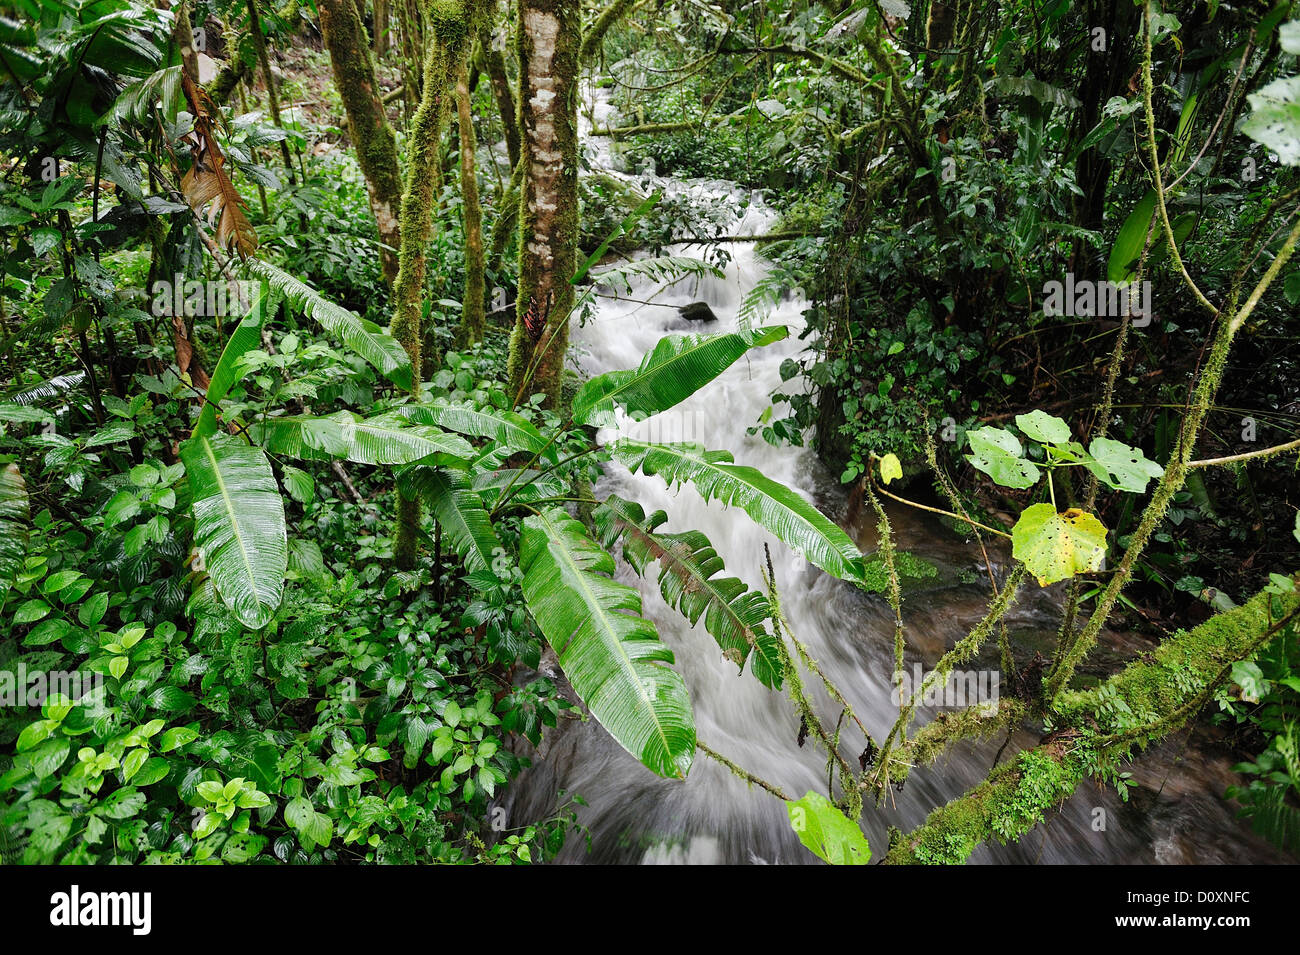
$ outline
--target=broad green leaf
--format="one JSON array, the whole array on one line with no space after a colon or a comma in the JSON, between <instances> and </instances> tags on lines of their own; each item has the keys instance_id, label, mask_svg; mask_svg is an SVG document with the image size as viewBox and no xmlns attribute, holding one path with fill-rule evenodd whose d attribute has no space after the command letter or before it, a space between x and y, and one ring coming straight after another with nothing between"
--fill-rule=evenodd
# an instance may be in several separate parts
<instances>
[{"instance_id":1,"label":"broad green leaf","mask_svg":"<svg viewBox=\"0 0 1300 955\"><path fill-rule=\"evenodd\" d=\"M1062 444L1069 442L1071 438L1071 432L1067 423L1060 418L1047 414L1038 408L1028 414L1016 415L1015 420L1017 425L1027 437L1040 442Z\"/></svg>"},{"instance_id":2,"label":"broad green leaf","mask_svg":"<svg viewBox=\"0 0 1300 955\"><path fill-rule=\"evenodd\" d=\"M203 556L207 572L223 601L246 627L257 630L266 625L280 603L287 564L287 542L283 502L264 451L225 435L192 437L181 449L193 502L195 542Z\"/></svg>"},{"instance_id":3,"label":"broad green leaf","mask_svg":"<svg viewBox=\"0 0 1300 955\"><path fill-rule=\"evenodd\" d=\"M1050 503L1037 503L1025 509L1012 530L1013 557L1022 561L1042 587L1066 578L1098 570L1106 553L1107 528L1094 516L1073 507L1059 514Z\"/></svg>"},{"instance_id":4,"label":"broad green leaf","mask_svg":"<svg viewBox=\"0 0 1300 955\"><path fill-rule=\"evenodd\" d=\"M594 377L583 384L573 400L573 420L579 425L612 426L616 422L615 407L621 408L634 419L640 420L675 406L717 377L750 349L787 338L788 330L783 326L772 326L745 332L733 332L709 336L689 335L665 337L645 356L637 369L613 371Z\"/></svg>"},{"instance_id":5,"label":"broad green leaf","mask_svg":"<svg viewBox=\"0 0 1300 955\"><path fill-rule=\"evenodd\" d=\"M1275 80L1257 92L1247 96L1253 112L1240 126L1240 131L1277 154L1282 164L1291 166L1300 165L1300 75Z\"/></svg>"},{"instance_id":6,"label":"broad green leaf","mask_svg":"<svg viewBox=\"0 0 1300 955\"><path fill-rule=\"evenodd\" d=\"M450 543L470 571L491 569L495 552L502 548L482 499L470 486L466 476L452 471L417 466L401 476L398 481L403 494L409 497L417 496L426 502Z\"/></svg>"},{"instance_id":7,"label":"broad green leaf","mask_svg":"<svg viewBox=\"0 0 1300 955\"><path fill-rule=\"evenodd\" d=\"M269 453L319 460L338 457L357 463L376 465L405 465L437 454L461 460L472 458L474 450L465 439L431 426L415 424L402 415L391 413L364 420L350 411L339 411L327 416L282 416L262 418L249 430L253 440L264 445Z\"/></svg>"},{"instance_id":8,"label":"broad green leaf","mask_svg":"<svg viewBox=\"0 0 1300 955\"><path fill-rule=\"evenodd\" d=\"M29 507L26 484L16 464L9 463L0 470L0 594L7 590L13 579L21 571L26 549L28 534Z\"/></svg>"},{"instance_id":9,"label":"broad green leaf","mask_svg":"<svg viewBox=\"0 0 1300 955\"><path fill-rule=\"evenodd\" d=\"M454 404L444 400L425 404L402 405L398 412L416 424L429 425L468 436L487 438L510 450L540 455L542 460L556 461L555 449L527 419L515 412L491 408L477 408L469 404Z\"/></svg>"},{"instance_id":10,"label":"broad green leaf","mask_svg":"<svg viewBox=\"0 0 1300 955\"><path fill-rule=\"evenodd\" d=\"M1163 477L1164 471L1160 465L1146 458L1141 450L1110 439L1098 438L1090 443L1089 452L1093 460L1086 465L1098 478L1114 489L1140 493L1145 491L1150 479Z\"/></svg>"},{"instance_id":11,"label":"broad green leaf","mask_svg":"<svg viewBox=\"0 0 1300 955\"><path fill-rule=\"evenodd\" d=\"M558 507L527 517L523 523L520 564L524 573L522 588L528 609L552 648L576 693L615 740L659 776L684 779L691 766L695 748L695 732L688 693L683 678L668 666L674 660L671 650L660 641L652 623L641 616L641 598L636 590L613 579L615 560L587 537L584 527Z\"/></svg>"},{"instance_id":12,"label":"broad green leaf","mask_svg":"<svg viewBox=\"0 0 1300 955\"><path fill-rule=\"evenodd\" d=\"M211 435L218 430L217 415L221 402L241 377L240 360L250 351L261 347L261 332L266 312L267 294L265 286L259 285L257 294L248 312L232 332L212 373L202 409L192 434L196 436Z\"/></svg>"},{"instance_id":13,"label":"broad green leaf","mask_svg":"<svg viewBox=\"0 0 1300 955\"><path fill-rule=\"evenodd\" d=\"M722 560L702 532L657 533L657 528L668 519L664 511L657 511L647 519L640 505L611 494L592 514L602 543L608 550L622 536L624 559L643 577L649 563L657 561L660 567L659 582L664 601L675 608L695 626L703 615L706 629L712 634L728 660L741 667L749 656L752 674L770 688L780 689L783 678L783 665L777 639L764 624L771 614L766 596L733 577L717 577L725 568Z\"/></svg>"},{"instance_id":14,"label":"broad green leaf","mask_svg":"<svg viewBox=\"0 0 1300 955\"><path fill-rule=\"evenodd\" d=\"M792 828L803 845L824 861L836 865L867 865L871 856L868 841L858 825L847 817L824 796L810 790L803 798L785 802Z\"/></svg>"},{"instance_id":15,"label":"broad green leaf","mask_svg":"<svg viewBox=\"0 0 1300 955\"><path fill-rule=\"evenodd\" d=\"M1034 464L1022 458L1023 450L1021 443L1014 435L1001 428L983 427L967 433L971 453L965 456L974 467L987 474L999 485L1014 488L1028 488L1036 484L1040 476L1040 471Z\"/></svg>"},{"instance_id":16,"label":"broad green leaf","mask_svg":"<svg viewBox=\"0 0 1300 955\"><path fill-rule=\"evenodd\" d=\"M737 505L755 521L816 566L838 578L858 583L863 582L863 560L861 554L846 533L796 492L768 478L754 468L734 464L728 451L708 451L696 444L649 444L622 438L609 447L613 456L632 470L663 477L669 485L690 482L705 501L716 499L727 505Z\"/></svg>"},{"instance_id":17,"label":"broad green leaf","mask_svg":"<svg viewBox=\"0 0 1300 955\"><path fill-rule=\"evenodd\" d=\"M1115 283L1128 283L1133 277L1133 268L1145 249L1157 198L1154 189L1148 189L1130 213L1118 232L1109 258L1107 274L1108 280Z\"/></svg>"},{"instance_id":18,"label":"broad green leaf","mask_svg":"<svg viewBox=\"0 0 1300 955\"><path fill-rule=\"evenodd\" d=\"M289 274L262 260L250 259L247 266L253 273L267 280L270 286L347 346L401 388L410 389L412 382L412 371L409 358L399 342L385 329L325 299L318 292Z\"/></svg>"}]
</instances>

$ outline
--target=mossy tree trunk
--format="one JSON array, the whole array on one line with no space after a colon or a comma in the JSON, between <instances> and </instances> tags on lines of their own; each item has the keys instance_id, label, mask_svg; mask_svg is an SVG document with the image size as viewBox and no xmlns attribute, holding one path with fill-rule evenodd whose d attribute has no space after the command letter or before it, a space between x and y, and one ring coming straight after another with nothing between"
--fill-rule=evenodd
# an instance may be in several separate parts
<instances>
[{"instance_id":1,"label":"mossy tree trunk","mask_svg":"<svg viewBox=\"0 0 1300 955\"><path fill-rule=\"evenodd\" d=\"M467 66L462 63L457 82L457 98L463 221L464 225L466 266L465 287L461 318L460 339L468 345L480 341L484 335L486 317L485 302L484 249L482 227L482 216L478 193L475 158L476 148Z\"/></svg>"},{"instance_id":2,"label":"mossy tree trunk","mask_svg":"<svg viewBox=\"0 0 1300 955\"><path fill-rule=\"evenodd\" d=\"M581 37L579 0L521 0L517 33L519 63L522 184L520 204L520 259L516 324L511 338L510 361L511 388L517 404L529 393L545 393L548 407L559 408L570 312L575 300L570 280L575 271L578 224L578 184L577 83Z\"/></svg>"},{"instance_id":3,"label":"mossy tree trunk","mask_svg":"<svg viewBox=\"0 0 1300 955\"><path fill-rule=\"evenodd\" d=\"M377 91L374 62L371 57L364 27L353 0L318 0L321 30L329 52L336 86L344 105L348 128L366 184L370 207L375 217L382 246L380 251L383 274L391 287L395 282L398 274L398 251L401 247L400 212L402 197L402 186L394 136Z\"/></svg>"},{"instance_id":4,"label":"mossy tree trunk","mask_svg":"<svg viewBox=\"0 0 1300 955\"><path fill-rule=\"evenodd\" d=\"M501 119L508 156L512 170L518 164L520 152L519 113L514 93L507 74L504 53L496 45L495 34L485 25L479 30L479 41L481 56L481 69L488 77Z\"/></svg>"},{"instance_id":5,"label":"mossy tree trunk","mask_svg":"<svg viewBox=\"0 0 1300 955\"><path fill-rule=\"evenodd\" d=\"M394 286L395 310L390 329L409 354L413 371L412 395L419 399L423 374L423 359L421 318L426 267L426 250L432 231L434 200L440 190L442 141L449 117L453 81L461 69L481 8L481 0L430 0L423 11L431 36L424 60L421 99L407 140L408 163L401 209L401 240L398 273ZM412 567L416 555L419 519L419 502L399 497L395 558L400 567Z\"/></svg>"}]
</instances>

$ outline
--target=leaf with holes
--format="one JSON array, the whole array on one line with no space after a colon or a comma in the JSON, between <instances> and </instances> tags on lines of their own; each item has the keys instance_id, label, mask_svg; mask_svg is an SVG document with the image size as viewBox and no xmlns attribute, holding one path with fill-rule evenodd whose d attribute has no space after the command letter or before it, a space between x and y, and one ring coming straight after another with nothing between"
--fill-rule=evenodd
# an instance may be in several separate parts
<instances>
[{"instance_id":1,"label":"leaf with holes","mask_svg":"<svg viewBox=\"0 0 1300 955\"><path fill-rule=\"evenodd\" d=\"M1023 450L1019 440L1005 429L982 427L967 434L972 454L966 455L967 460L979 470L987 474L999 485L1014 488L1031 488L1040 478L1039 469L1032 463L1021 458Z\"/></svg>"},{"instance_id":2,"label":"leaf with holes","mask_svg":"<svg viewBox=\"0 0 1300 955\"><path fill-rule=\"evenodd\" d=\"M1073 507L1059 514L1050 503L1041 503L1030 506L1023 512L1012 530L1013 556L1022 561L1042 587L1066 578L1098 570L1106 552L1107 529L1095 516Z\"/></svg>"},{"instance_id":3,"label":"leaf with holes","mask_svg":"<svg viewBox=\"0 0 1300 955\"><path fill-rule=\"evenodd\" d=\"M1046 413L1038 408L1028 414L1016 415L1015 420L1017 425L1026 436L1034 440L1044 443L1062 444L1070 441L1071 435L1070 428L1064 420Z\"/></svg>"},{"instance_id":4,"label":"leaf with holes","mask_svg":"<svg viewBox=\"0 0 1300 955\"><path fill-rule=\"evenodd\" d=\"M1098 478L1113 489L1139 493L1144 493L1150 479L1163 477L1164 471L1160 465L1146 458L1141 450L1110 439L1098 438L1090 443L1089 452L1093 460L1086 465Z\"/></svg>"}]
</instances>

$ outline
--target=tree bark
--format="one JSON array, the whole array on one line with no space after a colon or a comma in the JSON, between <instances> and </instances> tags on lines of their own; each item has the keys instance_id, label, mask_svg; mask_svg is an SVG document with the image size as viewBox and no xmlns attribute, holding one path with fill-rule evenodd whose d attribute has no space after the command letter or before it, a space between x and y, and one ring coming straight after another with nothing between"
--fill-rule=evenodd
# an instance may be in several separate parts
<instances>
[{"instance_id":1,"label":"tree bark","mask_svg":"<svg viewBox=\"0 0 1300 955\"><path fill-rule=\"evenodd\" d=\"M483 72L488 76L501 118L510 165L513 170L518 164L520 151L519 110L506 70L504 53L494 46L494 36L485 24L479 32Z\"/></svg>"},{"instance_id":2,"label":"tree bark","mask_svg":"<svg viewBox=\"0 0 1300 955\"><path fill-rule=\"evenodd\" d=\"M321 30L330 55L334 79L345 109L348 128L366 184L370 207L375 217L381 244L381 264L386 281L393 287L398 275L398 251L401 247L400 213L402 197L402 187L394 135L377 92L374 64L370 55L364 27L352 0L318 0Z\"/></svg>"},{"instance_id":3,"label":"tree bark","mask_svg":"<svg viewBox=\"0 0 1300 955\"><path fill-rule=\"evenodd\" d=\"M520 72L520 120L523 169L520 214L521 239L517 315L510 351L511 389L517 404L529 393L545 393L547 406L557 410L561 404L561 385L574 292L570 280L575 271L578 224L578 182L577 87L580 43L580 5L578 0L521 0L517 38Z\"/></svg>"},{"instance_id":4,"label":"tree bark","mask_svg":"<svg viewBox=\"0 0 1300 955\"><path fill-rule=\"evenodd\" d=\"M467 67L462 63L457 83L457 98L463 221L464 225L466 268L464 297L462 307L460 337L465 344L472 344L482 339L485 329L485 296L484 247L482 229L482 216L478 193L475 162L476 140L473 125Z\"/></svg>"},{"instance_id":5,"label":"tree bark","mask_svg":"<svg viewBox=\"0 0 1300 955\"><path fill-rule=\"evenodd\" d=\"M424 12L433 37L425 56L421 98L408 139L408 164L401 210L401 242L398 273L394 286L395 313L391 325L392 333L401 342L411 360L413 374L412 393L418 401L423 376L421 312L426 266L426 248L431 236L434 200L441 186L441 145L449 114L450 87L463 62L481 7L481 0L430 0ZM399 497L395 558L399 566L410 567L415 561L419 517L419 502Z\"/></svg>"}]
</instances>

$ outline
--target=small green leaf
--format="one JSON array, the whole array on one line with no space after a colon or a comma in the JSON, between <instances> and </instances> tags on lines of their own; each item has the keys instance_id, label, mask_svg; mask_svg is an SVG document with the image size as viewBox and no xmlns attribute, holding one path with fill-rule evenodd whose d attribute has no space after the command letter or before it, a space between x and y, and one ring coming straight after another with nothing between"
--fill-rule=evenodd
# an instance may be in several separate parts
<instances>
[{"instance_id":1,"label":"small green leaf","mask_svg":"<svg viewBox=\"0 0 1300 955\"><path fill-rule=\"evenodd\" d=\"M1091 442L1088 450L1094 460L1086 465L1100 479L1114 489L1138 493L1144 493L1150 479L1163 477L1164 471L1160 465L1146 458L1141 450L1107 438L1098 438Z\"/></svg>"},{"instance_id":2,"label":"small green leaf","mask_svg":"<svg viewBox=\"0 0 1300 955\"><path fill-rule=\"evenodd\" d=\"M1028 488L1036 484L1040 476L1040 471L1036 466L1021 457L1023 450L1019 440L1005 429L983 427L967 433L972 454L966 455L968 461L979 470L987 474L997 483L1003 486L1015 488Z\"/></svg>"},{"instance_id":3,"label":"small green leaf","mask_svg":"<svg viewBox=\"0 0 1300 955\"><path fill-rule=\"evenodd\" d=\"M825 797L811 790L802 799L786 802L791 825L802 844L824 861L837 865L868 865L871 855L869 844L858 825L849 819Z\"/></svg>"},{"instance_id":4,"label":"small green leaf","mask_svg":"<svg viewBox=\"0 0 1300 955\"><path fill-rule=\"evenodd\" d=\"M1060 444L1069 442L1071 437L1070 428L1064 420L1046 413L1038 408L1028 414L1016 415L1015 420L1017 425L1026 436L1039 442Z\"/></svg>"}]
</instances>

